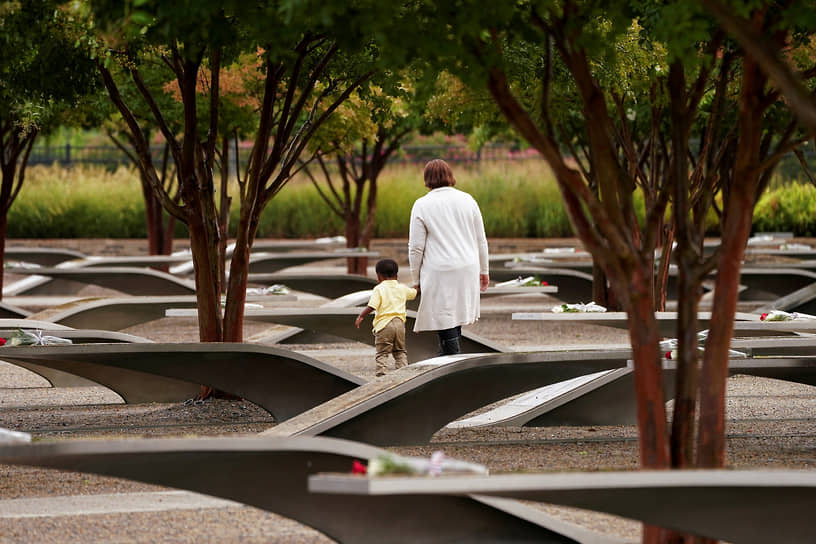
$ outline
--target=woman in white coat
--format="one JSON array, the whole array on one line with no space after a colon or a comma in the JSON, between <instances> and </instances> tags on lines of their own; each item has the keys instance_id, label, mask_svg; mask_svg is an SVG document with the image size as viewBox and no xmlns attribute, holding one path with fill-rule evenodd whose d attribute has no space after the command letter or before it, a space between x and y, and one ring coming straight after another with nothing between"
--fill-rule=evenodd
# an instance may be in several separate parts
<instances>
[{"instance_id":1,"label":"woman in white coat","mask_svg":"<svg viewBox=\"0 0 816 544\"><path fill-rule=\"evenodd\" d=\"M470 195L454 188L455 182L452 170L445 161L437 159L427 163L424 169L424 182L430 193L416 200L411 211L409 242L409 261L413 285L419 288L421 295L414 331L436 331L440 341L440 355L459 353L460 326L474 323L480 316L480 291L485 291L489 283L488 268L488 249L482 217L477 203Z\"/></svg>"}]
</instances>

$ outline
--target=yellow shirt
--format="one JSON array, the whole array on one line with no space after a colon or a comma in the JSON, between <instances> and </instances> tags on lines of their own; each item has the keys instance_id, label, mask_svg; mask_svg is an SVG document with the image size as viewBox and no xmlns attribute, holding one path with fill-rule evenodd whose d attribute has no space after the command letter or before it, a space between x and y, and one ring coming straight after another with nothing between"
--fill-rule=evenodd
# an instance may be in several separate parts
<instances>
[{"instance_id":1,"label":"yellow shirt","mask_svg":"<svg viewBox=\"0 0 816 544\"><path fill-rule=\"evenodd\" d=\"M372 294L367 305L375 310L375 317L373 321L373 331L377 332L384 328L394 317L399 317L404 322L406 319L406 300L412 300L416 297L417 293L416 289L400 283L396 280L384 280L374 287Z\"/></svg>"}]
</instances>

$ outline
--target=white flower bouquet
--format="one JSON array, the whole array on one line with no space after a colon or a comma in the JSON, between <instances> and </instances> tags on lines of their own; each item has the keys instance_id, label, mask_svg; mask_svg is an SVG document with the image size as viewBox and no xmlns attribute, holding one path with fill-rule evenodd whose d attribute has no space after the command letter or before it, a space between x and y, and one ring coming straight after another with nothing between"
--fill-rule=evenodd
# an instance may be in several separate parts
<instances>
[{"instance_id":1,"label":"white flower bouquet","mask_svg":"<svg viewBox=\"0 0 816 544\"><path fill-rule=\"evenodd\" d=\"M397 475L426 475L435 476L443 473L465 473L488 474L488 469L483 465L447 458L442 451L435 451L429 459L408 457L390 454L384 454L373 459L369 462L366 473L370 476Z\"/></svg>"},{"instance_id":2,"label":"white flower bouquet","mask_svg":"<svg viewBox=\"0 0 816 544\"><path fill-rule=\"evenodd\" d=\"M563 304L552 307L552 313L571 313L594 312L607 312L606 308L593 302L587 303Z\"/></svg>"},{"instance_id":3,"label":"white flower bouquet","mask_svg":"<svg viewBox=\"0 0 816 544\"><path fill-rule=\"evenodd\" d=\"M5 339L4 345L9 346L44 345L72 344L72 340L49 335L44 335L42 330L28 330L18 329L7 339Z\"/></svg>"}]
</instances>

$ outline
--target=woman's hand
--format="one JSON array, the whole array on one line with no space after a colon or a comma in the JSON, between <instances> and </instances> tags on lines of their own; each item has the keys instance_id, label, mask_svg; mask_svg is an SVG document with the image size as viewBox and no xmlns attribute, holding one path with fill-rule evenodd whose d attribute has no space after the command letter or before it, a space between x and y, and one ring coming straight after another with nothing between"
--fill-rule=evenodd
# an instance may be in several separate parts
<instances>
[{"instance_id":1,"label":"woman's hand","mask_svg":"<svg viewBox=\"0 0 816 544\"><path fill-rule=\"evenodd\" d=\"M480 274L480 291L484 293L487 289L489 284L489 275L487 274Z\"/></svg>"}]
</instances>

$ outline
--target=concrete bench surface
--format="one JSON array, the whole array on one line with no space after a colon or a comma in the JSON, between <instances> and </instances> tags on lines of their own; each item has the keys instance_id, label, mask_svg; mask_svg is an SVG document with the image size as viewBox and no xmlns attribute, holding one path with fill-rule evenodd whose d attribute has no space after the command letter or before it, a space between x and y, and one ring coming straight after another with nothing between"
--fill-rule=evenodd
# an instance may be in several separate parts
<instances>
[{"instance_id":1,"label":"concrete bench surface","mask_svg":"<svg viewBox=\"0 0 816 544\"><path fill-rule=\"evenodd\" d=\"M163 255L116 256L87 256L81 259L74 261L65 261L61 266L81 267L85 268L92 267L153 267L161 265L169 265L191 261L191 255L187 253Z\"/></svg>"},{"instance_id":2,"label":"concrete bench surface","mask_svg":"<svg viewBox=\"0 0 816 544\"><path fill-rule=\"evenodd\" d=\"M81 299L36 313L30 317L59 323L76 328L96 328L103 327L109 330L119 330L165 317L165 311L170 308L195 308L197 303L195 295L172 295L168 296L150 296L106 297ZM247 296L247 303L273 304L296 301L297 297L293 295L266 295L264 296Z\"/></svg>"},{"instance_id":3,"label":"concrete bench surface","mask_svg":"<svg viewBox=\"0 0 816 544\"><path fill-rule=\"evenodd\" d=\"M313 494L308 491L308 477L317 473L350 471L353 460L367 461L387 452L369 445L333 439L305 437L281 439L267 439L255 437L228 438L71 441L18 445L0 445L0 463L45 467L104 475L192 491L235 501L288 517L320 531L338 542L351 544L480 542L577 543L611 544L618 541L563 522L512 499L468 496L367 497Z\"/></svg>"},{"instance_id":4,"label":"concrete bench surface","mask_svg":"<svg viewBox=\"0 0 816 544\"><path fill-rule=\"evenodd\" d=\"M762 337L785 336L798 336L802 334L812 334L816 333L816 320L812 319L797 319L789 321L757 321L751 322L747 321L735 322L733 334L734 338Z\"/></svg>"},{"instance_id":5,"label":"concrete bench surface","mask_svg":"<svg viewBox=\"0 0 816 544\"><path fill-rule=\"evenodd\" d=\"M70 327L48 321L31 318L0 318L0 328L9 329L15 329L19 328L26 329L45 329L54 330L61 329L68 330L72 328Z\"/></svg>"},{"instance_id":6,"label":"concrete bench surface","mask_svg":"<svg viewBox=\"0 0 816 544\"><path fill-rule=\"evenodd\" d=\"M367 478L326 474L309 477L309 489L315 493L330 493L345 497L358 496L384 497L388 496L485 495L537 501L613 514L687 533L739 544L766 544L771 542L802 543L813 541L813 506L816 502L816 471L754 470L675 470L671 471L651 471L500 475L490 476L442 476L434 478L389 477Z\"/></svg>"},{"instance_id":7,"label":"concrete bench surface","mask_svg":"<svg viewBox=\"0 0 816 544\"><path fill-rule=\"evenodd\" d=\"M280 253L251 253L249 267L249 274L268 273L273 273L286 268L328 260L351 258L375 258L381 256L379 251L359 251L353 250L319 251L304 251Z\"/></svg>"},{"instance_id":8,"label":"concrete bench surface","mask_svg":"<svg viewBox=\"0 0 816 544\"><path fill-rule=\"evenodd\" d=\"M351 293L372 289L377 284L377 280L366 276L346 274L315 274L311 273L297 274L276 274L249 274L247 281L251 284L271 285L276 284L282 284L294 290L313 294L331 299L335 299Z\"/></svg>"},{"instance_id":9,"label":"concrete bench surface","mask_svg":"<svg viewBox=\"0 0 816 544\"><path fill-rule=\"evenodd\" d=\"M592 274L584 271L564 268L553 268L525 266L527 267L497 268L490 269L490 279L496 282L508 281L520 277L535 276L558 288L558 299L568 302L588 302L592 300L593 292L592 286L593 282Z\"/></svg>"},{"instance_id":10,"label":"concrete bench surface","mask_svg":"<svg viewBox=\"0 0 816 544\"><path fill-rule=\"evenodd\" d=\"M633 369L629 367L581 376L534 390L485 412L450 423L447 427L456 428L494 426L504 426L613 425L634 425L638 422ZM729 375L741 374L788 381L816 386L816 358L791 356L785 357L737 358L729 360ZM664 363L664 392L667 402L674 397L676 367L672 361Z\"/></svg>"},{"instance_id":11,"label":"concrete bench surface","mask_svg":"<svg viewBox=\"0 0 816 544\"><path fill-rule=\"evenodd\" d=\"M571 312L557 313L551 312L517 312L512 314L512 319L516 321L534 320L555 323L573 322L577 324L588 325L605 326L624 329L628 329L628 321L626 312ZM654 312L662 336L671 337L676 336L677 326L677 312ZM741 321L760 322L760 314L756 314L737 312L734 320ZM709 327L711 312L698 312L698 323L700 328L704 329Z\"/></svg>"},{"instance_id":12,"label":"concrete bench surface","mask_svg":"<svg viewBox=\"0 0 816 544\"><path fill-rule=\"evenodd\" d=\"M309 343L313 341L324 341L326 337L317 335L312 336L304 335L302 331L311 331L373 345L374 339L371 328L371 318L366 319L359 328L355 327L355 319L359 313L359 308L316 307L318 308L270 309L246 309L244 319L283 324L303 330L299 331L284 331L259 340L263 343L277 343L285 341L291 343ZM409 362L415 362L436 356L439 352L437 335L432 332L414 333L413 329L416 313L408 310L406 322L406 342ZM507 349L477 335L464 331L460 342L462 353L477 353L507 351ZM196 310L172 309L166 312L166 316L187 317L198 315Z\"/></svg>"},{"instance_id":13,"label":"concrete bench surface","mask_svg":"<svg viewBox=\"0 0 816 544\"><path fill-rule=\"evenodd\" d=\"M782 297L798 290L816 281L816 272L780 264L767 267L744 265L740 272L740 284L746 286L745 290L741 291L739 297L740 301L761 301L772 300Z\"/></svg>"},{"instance_id":14,"label":"concrete bench surface","mask_svg":"<svg viewBox=\"0 0 816 544\"><path fill-rule=\"evenodd\" d=\"M557 293L557 287L553 286L512 286L500 287L490 286L484 292L480 292L480 299L492 298L502 296L530 296ZM348 294L322 306L323 307L338 307L361 306L366 305L373 291L372 289L368 289ZM410 310L416 311L419 305L421 295L416 298L406 302L406 308Z\"/></svg>"},{"instance_id":15,"label":"concrete bench surface","mask_svg":"<svg viewBox=\"0 0 816 544\"><path fill-rule=\"evenodd\" d=\"M574 353L543 352L445 356L413 364L395 371L329 401L262 433L276 436L319 435L350 439L378 445L414 445L427 443L434 433L452 421L472 411L502 399L538 387L605 370L627 367L628 349L620 352L587 352L577 358Z\"/></svg>"},{"instance_id":16,"label":"concrete bench surface","mask_svg":"<svg viewBox=\"0 0 816 544\"><path fill-rule=\"evenodd\" d=\"M252 250L271 251L314 250L344 249L346 245L346 241L341 239L333 238L323 239L304 240L296 239L260 239L253 242Z\"/></svg>"},{"instance_id":17,"label":"concrete bench surface","mask_svg":"<svg viewBox=\"0 0 816 544\"><path fill-rule=\"evenodd\" d=\"M30 316L32 312L9 303L0 301L0 318L24 318Z\"/></svg>"},{"instance_id":18,"label":"concrete bench surface","mask_svg":"<svg viewBox=\"0 0 816 544\"><path fill-rule=\"evenodd\" d=\"M152 341L146 338L128 334L103 330L81 329L70 329L61 328L52 330L46 329L36 329L44 336L54 336L71 340L75 344L100 343L151 343ZM80 376L45 366L19 360L15 365L25 368L39 375L45 379L54 387L80 387L95 386L99 384ZM26 327L20 327L6 328L0 327L0 337L7 339L20 328L31 330ZM2 358L2 348L0 348L0 361Z\"/></svg>"},{"instance_id":19,"label":"concrete bench surface","mask_svg":"<svg viewBox=\"0 0 816 544\"><path fill-rule=\"evenodd\" d=\"M53 266L62 262L77 259L81 259L87 256L83 253L78 251L62 248L17 247L11 246L4 249L4 259L7 261L19 261L37 264L44 266Z\"/></svg>"},{"instance_id":20,"label":"concrete bench surface","mask_svg":"<svg viewBox=\"0 0 816 544\"><path fill-rule=\"evenodd\" d=\"M80 376L112 389L128 403L153 402L176 402L194 397L202 384L234 394L258 405L272 414L278 422L285 420L365 383L363 379L301 354L268 346L237 343L191 343L187 344L165 343L101 344L0 347L0 358L11 363L33 363Z\"/></svg>"},{"instance_id":21,"label":"concrete bench surface","mask_svg":"<svg viewBox=\"0 0 816 544\"><path fill-rule=\"evenodd\" d=\"M773 310L779 310L787 312L796 312L810 314L816 313L816 279L814 282L802 287L767 304L755 310L756 313L767 313Z\"/></svg>"},{"instance_id":22,"label":"concrete bench surface","mask_svg":"<svg viewBox=\"0 0 816 544\"><path fill-rule=\"evenodd\" d=\"M196 292L194 282L163 272L149 268L129 267L55 267L43 268L7 268L6 272L17 274L33 275L40 277L65 280L82 284L91 284L116 290L129 295L175 295L192 294ZM39 294L72 294L58 291L62 290L57 282L46 281L36 285L28 285L12 284L3 290L4 295Z\"/></svg>"},{"instance_id":23,"label":"concrete bench surface","mask_svg":"<svg viewBox=\"0 0 816 544\"><path fill-rule=\"evenodd\" d=\"M757 357L775 357L793 355L803 356L816 355L816 336L784 336L776 337L734 338L731 343L731 348L745 353L750 356Z\"/></svg>"}]
</instances>

